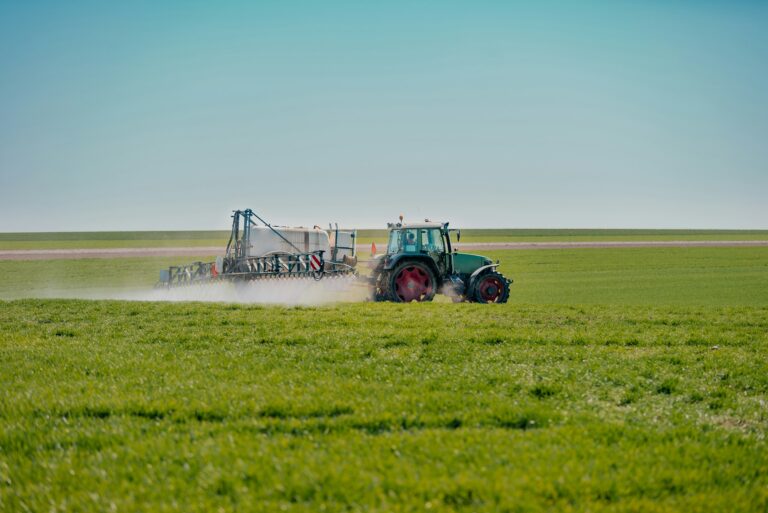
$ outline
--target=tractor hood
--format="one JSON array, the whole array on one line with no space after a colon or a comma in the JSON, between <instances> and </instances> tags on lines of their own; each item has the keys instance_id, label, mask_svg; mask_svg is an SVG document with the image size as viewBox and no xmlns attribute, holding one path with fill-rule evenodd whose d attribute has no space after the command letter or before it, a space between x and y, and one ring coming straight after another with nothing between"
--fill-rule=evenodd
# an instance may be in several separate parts
<instances>
[{"instance_id":1,"label":"tractor hood","mask_svg":"<svg viewBox=\"0 0 768 513\"><path fill-rule=\"evenodd\" d=\"M471 274L480 267L494 263L491 260L483 256L457 252L453 254L454 272L460 274Z\"/></svg>"}]
</instances>

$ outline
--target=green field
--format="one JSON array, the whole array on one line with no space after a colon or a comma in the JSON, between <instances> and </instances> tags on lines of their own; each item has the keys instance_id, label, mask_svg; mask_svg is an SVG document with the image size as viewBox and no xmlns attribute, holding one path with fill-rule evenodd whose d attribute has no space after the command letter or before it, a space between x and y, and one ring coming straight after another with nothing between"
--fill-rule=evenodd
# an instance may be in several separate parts
<instances>
[{"instance_id":1,"label":"green field","mask_svg":"<svg viewBox=\"0 0 768 513\"><path fill-rule=\"evenodd\" d=\"M501 262L500 271L515 280L509 301L519 304L596 304L663 305L768 306L768 247L717 248L628 248L518 251L486 251L481 253ZM41 297L68 297L76 295L147 289L156 282L161 267L194 261L196 257L148 257L111 259L0 261L0 298ZM200 260L212 260L213 256L200 256Z\"/></svg>"},{"instance_id":2,"label":"green field","mask_svg":"<svg viewBox=\"0 0 768 513\"><path fill-rule=\"evenodd\" d=\"M23 300L0 307L0 511L654 511L764 511L768 506L767 389L768 310L764 308L568 306L525 306L348 304L325 308L291 308L230 305Z\"/></svg>"},{"instance_id":3,"label":"green field","mask_svg":"<svg viewBox=\"0 0 768 513\"><path fill-rule=\"evenodd\" d=\"M7 233L0 233L0 250L48 249L186 247L225 246L229 236L229 231L140 231L134 232ZM600 241L667 241L674 240L689 241L712 240L768 240L768 230L628 230L606 229L462 229L462 242L538 242L579 241L585 242ZM382 243L387 239L386 230L368 230L358 231L359 244Z\"/></svg>"},{"instance_id":4,"label":"green field","mask_svg":"<svg viewBox=\"0 0 768 513\"><path fill-rule=\"evenodd\" d=\"M0 511L682 511L765 511L768 507L768 359L768 248L637 248L485 252L502 261L501 271L515 279L509 305L345 303L308 307L227 304L23 299L0 303ZM195 259L182 257L0 262L0 298L101 294L150 288L160 267Z\"/></svg>"},{"instance_id":5,"label":"green field","mask_svg":"<svg viewBox=\"0 0 768 513\"><path fill-rule=\"evenodd\" d=\"M134 232L84 232L22 233L0 233L0 250L62 249L130 248L185 247L191 247L226 246L229 236L229 231L138 231Z\"/></svg>"},{"instance_id":6,"label":"green field","mask_svg":"<svg viewBox=\"0 0 768 513\"><path fill-rule=\"evenodd\" d=\"M719 241L748 240L768 240L768 230L669 230L647 229L463 229L461 233L461 242L474 243L497 242L598 242L621 241ZM368 244L374 240L378 243L386 240L387 234L385 230L360 230L358 242Z\"/></svg>"}]
</instances>

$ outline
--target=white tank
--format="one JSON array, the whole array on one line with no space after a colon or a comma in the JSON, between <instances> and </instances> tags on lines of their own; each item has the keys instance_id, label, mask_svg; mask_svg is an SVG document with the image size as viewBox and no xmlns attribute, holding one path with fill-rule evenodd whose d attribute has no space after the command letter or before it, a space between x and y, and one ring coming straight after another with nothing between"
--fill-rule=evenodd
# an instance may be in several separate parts
<instances>
[{"instance_id":1,"label":"white tank","mask_svg":"<svg viewBox=\"0 0 768 513\"><path fill-rule=\"evenodd\" d=\"M330 244L328 233L320 229L273 227L297 248L293 247L275 233L268 227L263 226L251 227L250 245L247 249L248 256L253 257L265 256L274 253L308 253L324 249L324 258L331 259Z\"/></svg>"}]
</instances>

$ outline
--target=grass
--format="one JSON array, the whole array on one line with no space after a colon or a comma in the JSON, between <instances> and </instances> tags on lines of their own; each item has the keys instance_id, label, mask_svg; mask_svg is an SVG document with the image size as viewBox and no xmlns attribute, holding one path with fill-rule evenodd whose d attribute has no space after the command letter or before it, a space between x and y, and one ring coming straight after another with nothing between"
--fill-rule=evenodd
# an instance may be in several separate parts
<instances>
[{"instance_id":1,"label":"grass","mask_svg":"<svg viewBox=\"0 0 768 513\"><path fill-rule=\"evenodd\" d=\"M768 306L768 247L719 248L691 248L610 248L566 250L504 251L484 251L480 252L502 263L500 271L515 280L510 301L519 304L563 304ZM122 290L151 287L158 278L159 270L170 265L195 261L194 257L136 258L33 261L0 261L0 298L68 296L108 289ZM200 260L213 260L211 256L200 256Z\"/></svg>"},{"instance_id":2,"label":"grass","mask_svg":"<svg viewBox=\"0 0 768 513\"><path fill-rule=\"evenodd\" d=\"M95 232L35 233L0 233L0 250L125 248L176 247L196 247L225 246L229 236L229 231L213 231ZM710 240L768 240L768 230L628 230L606 229L462 229L462 242L510 242L601 241ZM386 230L368 230L358 231L358 243L367 245L374 241L380 244L387 240Z\"/></svg>"},{"instance_id":3,"label":"grass","mask_svg":"<svg viewBox=\"0 0 768 513\"><path fill-rule=\"evenodd\" d=\"M507 305L440 305L347 304L321 308L290 308L235 305L24 300L0 305L0 511L636 511L764 511L768 504L768 451L766 445L768 377L768 309L759 307L695 307Z\"/></svg>"},{"instance_id":4,"label":"grass","mask_svg":"<svg viewBox=\"0 0 768 513\"><path fill-rule=\"evenodd\" d=\"M161 269L198 260L213 261L213 255L194 257L150 257L98 259L14 260L0 260L0 298L37 297L56 297L58 293L67 295L107 290L147 289L156 283Z\"/></svg>"},{"instance_id":5,"label":"grass","mask_svg":"<svg viewBox=\"0 0 768 513\"><path fill-rule=\"evenodd\" d=\"M0 511L571 511L766 511L768 507L768 360L768 248L629 248L483 252L502 261L501 271L515 279L510 305L353 303L299 308L257 305L25 299L0 303ZM0 298L152 286L160 268L195 258L123 258L82 260L0 261Z\"/></svg>"},{"instance_id":6,"label":"grass","mask_svg":"<svg viewBox=\"0 0 768 513\"><path fill-rule=\"evenodd\" d=\"M514 279L511 301L524 304L704 305L721 306L751 305L768 306L768 248L691 248L630 248L516 251L481 251L490 258L502 261L501 271Z\"/></svg>"}]
</instances>

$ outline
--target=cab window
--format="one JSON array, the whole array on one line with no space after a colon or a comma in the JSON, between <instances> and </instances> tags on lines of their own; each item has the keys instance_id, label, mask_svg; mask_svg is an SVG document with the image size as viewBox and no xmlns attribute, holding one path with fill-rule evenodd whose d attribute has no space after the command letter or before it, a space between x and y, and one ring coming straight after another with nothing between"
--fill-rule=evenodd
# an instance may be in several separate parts
<instances>
[{"instance_id":1,"label":"cab window","mask_svg":"<svg viewBox=\"0 0 768 513\"><path fill-rule=\"evenodd\" d=\"M417 231L419 230L413 229L405 229L405 246L404 248L405 252L416 252L418 248L417 247Z\"/></svg>"},{"instance_id":2,"label":"cab window","mask_svg":"<svg viewBox=\"0 0 768 513\"><path fill-rule=\"evenodd\" d=\"M444 246L441 231L438 229L421 229L420 234L422 250L430 252L444 252Z\"/></svg>"},{"instance_id":3,"label":"cab window","mask_svg":"<svg viewBox=\"0 0 768 513\"><path fill-rule=\"evenodd\" d=\"M387 251L388 254L395 254L400 252L401 231L400 230L392 230L390 233Z\"/></svg>"}]
</instances>

